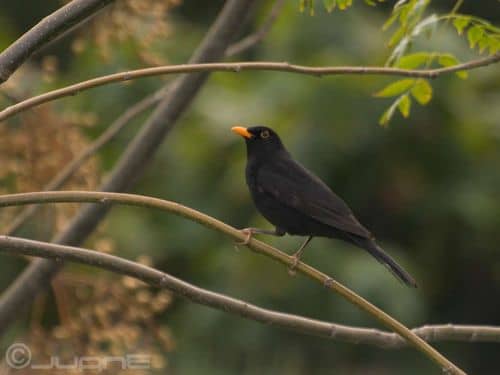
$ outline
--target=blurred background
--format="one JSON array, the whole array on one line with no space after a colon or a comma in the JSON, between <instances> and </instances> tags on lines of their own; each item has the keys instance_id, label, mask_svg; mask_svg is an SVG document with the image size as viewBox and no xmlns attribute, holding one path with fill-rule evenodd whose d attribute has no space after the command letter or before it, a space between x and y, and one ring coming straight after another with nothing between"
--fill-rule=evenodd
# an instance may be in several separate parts
<instances>
[{"instance_id":1,"label":"blurred background","mask_svg":"<svg viewBox=\"0 0 500 375\"><path fill-rule=\"evenodd\" d=\"M414 103L408 120L396 114L387 129L376 124L391 100L374 98L372 94L395 79L386 77L350 76L314 77L273 72L214 73L131 191L183 203L237 227L271 227L255 210L244 182L245 143L229 131L233 124L266 125L275 129L294 156L326 181L348 204L389 253L415 277L420 287L413 291L399 283L367 253L336 240L314 239L303 260L342 282L408 326L443 323L500 325L500 69L498 65L472 71L466 81L449 74L433 81L434 97L425 108ZM15 341L28 342L41 362L51 353L78 354L152 352L158 373L203 374L417 374L438 373L431 362L413 349L386 350L370 346L348 344L290 332L211 309L93 268L70 265L56 278L49 294L39 297L0 341L2 350ZM272 309L343 324L382 328L373 319L337 296L301 276L290 277L285 268L242 247L237 251L232 240L194 223L155 210L115 207L85 246L149 264L196 285ZM224 2L129 0L119 2L85 25L42 49L1 88L0 103L2 108L20 99L99 75L148 66L185 63ZM174 78L169 75L104 86L33 109L0 125L0 194L38 190L130 106ZM385 47L389 35L380 28L390 14L390 3L371 8L358 0L349 11L328 13L318 5L314 16L299 12L299 1L288 2L264 42L232 60L276 60L308 65L383 65L390 51ZM58 0L4 2L0 9L0 50L8 46L26 30L62 4ZM145 112L78 172L65 189L96 189L146 118ZM434 345L469 373L498 374L498 344L440 342ZM25 237L47 240L66 226L77 205L45 206L20 232ZM463 61L477 57L450 26L442 25L431 39L420 39L413 50L452 52ZM500 23L498 1L466 1L460 11ZM28 260L0 255L0 286L4 290L26 265ZM291 254L301 243L301 237L262 238ZM246 33L256 29L267 16L272 2L267 2L246 22ZM19 208L1 210L0 225L5 229ZM431 10L449 12L455 1L441 1Z\"/></svg>"}]
</instances>

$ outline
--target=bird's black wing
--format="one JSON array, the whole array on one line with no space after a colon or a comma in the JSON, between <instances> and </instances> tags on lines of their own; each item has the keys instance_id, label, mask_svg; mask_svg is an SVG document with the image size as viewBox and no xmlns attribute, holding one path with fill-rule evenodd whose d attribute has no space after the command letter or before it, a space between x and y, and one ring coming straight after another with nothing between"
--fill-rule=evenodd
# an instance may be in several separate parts
<instances>
[{"instance_id":1,"label":"bird's black wing","mask_svg":"<svg viewBox=\"0 0 500 375\"><path fill-rule=\"evenodd\" d=\"M263 163L258 170L256 181L257 189L270 195L281 203L291 207L304 214L309 216L322 223L343 231L365 238L372 238L370 232L359 223L346 203L316 176L301 165L289 157L276 159L269 163Z\"/></svg>"}]
</instances>

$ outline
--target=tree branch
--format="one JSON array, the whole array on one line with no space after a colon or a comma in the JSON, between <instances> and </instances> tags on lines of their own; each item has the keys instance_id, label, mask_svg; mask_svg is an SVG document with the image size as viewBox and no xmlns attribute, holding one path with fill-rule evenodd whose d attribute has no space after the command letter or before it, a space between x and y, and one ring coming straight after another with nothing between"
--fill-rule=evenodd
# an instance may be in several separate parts
<instances>
[{"instance_id":1,"label":"tree branch","mask_svg":"<svg viewBox=\"0 0 500 375\"><path fill-rule=\"evenodd\" d=\"M0 54L0 84L6 81L16 70L21 65L36 51L58 36L62 34L76 24L84 20L95 13L102 8L114 0L73 0L43 19L37 24L13 43Z\"/></svg>"},{"instance_id":2,"label":"tree branch","mask_svg":"<svg viewBox=\"0 0 500 375\"><path fill-rule=\"evenodd\" d=\"M88 89L116 82L159 75L202 72L227 72L256 71L275 71L316 76L339 75L383 75L433 79L441 75L459 71L470 70L489 65L500 61L500 52L494 55L449 67L442 68L417 70L385 67L352 67L348 66L332 67L314 67L290 64L286 62L246 62L220 63L208 63L173 65L140 69L111 74L84 81L39 95L7 107L0 112L0 122L22 111L59 98L75 94Z\"/></svg>"},{"instance_id":3,"label":"tree branch","mask_svg":"<svg viewBox=\"0 0 500 375\"><path fill-rule=\"evenodd\" d=\"M130 205L161 209L196 222L241 241L246 239L246 234L208 215L177 203L156 198L129 194L77 191L63 191L59 192L44 192L15 194L0 196L0 207L35 203L76 202L109 203L113 202ZM465 374L464 372L401 323L343 285L320 271L300 261L296 263L296 259L271 246L252 238L247 246L258 253L269 257L289 267L296 264L295 269L311 279L332 290L353 304L365 311L385 326L397 333L441 367L454 374Z\"/></svg>"},{"instance_id":4,"label":"tree branch","mask_svg":"<svg viewBox=\"0 0 500 375\"><path fill-rule=\"evenodd\" d=\"M93 142L75 158L62 170L44 187L43 191L51 191L60 189L85 162L105 145L114 139L119 132L136 116L145 111L161 100L168 87L168 85L161 88L133 105L129 108L121 115ZM270 12L269 16L258 31L240 41L229 46L227 56L238 54L253 46L263 40L284 5L284 0L276 0ZM31 217L38 211L38 205L31 205L20 212L14 219L4 232L8 236L16 235L18 231L26 222ZM22 99L15 99L5 92L0 91L5 96L15 103L20 102ZM251 39L252 43L247 42Z\"/></svg>"},{"instance_id":5,"label":"tree branch","mask_svg":"<svg viewBox=\"0 0 500 375\"><path fill-rule=\"evenodd\" d=\"M399 335L374 329L348 326L326 322L262 308L244 301L198 287L170 275L147 266L111 255L91 250L48 243L12 237L0 236L0 251L18 255L26 255L74 262L85 264L136 278L153 286L167 289L194 302L257 321L263 323L307 334L349 343L373 345L387 349L395 349L407 346L407 341L403 340ZM448 325L436 325L417 328L411 331L428 341L500 342L500 327Z\"/></svg>"},{"instance_id":6,"label":"tree branch","mask_svg":"<svg viewBox=\"0 0 500 375\"><path fill-rule=\"evenodd\" d=\"M148 120L142 125L141 130L127 148L107 180L99 189L106 191L122 191L127 189L141 174L169 131L175 124L177 119L187 107L207 78L208 73L200 73L178 78L172 83L167 93ZM10 322L19 316L19 312L22 308L30 305L38 293L48 288L52 277L57 274L62 265L51 260L35 259L0 296L0 333L6 330ZM232 40L243 18L255 2L251 0L228 0L205 36L202 42L194 53L189 62L196 63L219 60L223 57L224 50ZM88 205L81 209L68 225L65 231L56 236L54 241L62 244L77 245L83 241L91 233L108 211L108 207L104 205Z\"/></svg>"}]
</instances>

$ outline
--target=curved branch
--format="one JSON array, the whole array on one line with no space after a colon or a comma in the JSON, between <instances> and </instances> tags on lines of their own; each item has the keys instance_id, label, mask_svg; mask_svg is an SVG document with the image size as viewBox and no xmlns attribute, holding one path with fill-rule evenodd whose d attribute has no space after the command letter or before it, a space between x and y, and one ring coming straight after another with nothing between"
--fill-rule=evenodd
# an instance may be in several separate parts
<instances>
[{"instance_id":1,"label":"curved branch","mask_svg":"<svg viewBox=\"0 0 500 375\"><path fill-rule=\"evenodd\" d=\"M276 71L316 76L337 75L377 75L402 76L433 79L441 75L466 70L474 69L492 64L500 61L500 53L465 63L443 68L417 70L386 67L352 67L348 66L330 67L315 67L291 64L286 62L258 62L208 63L173 65L147 68L111 74L84 81L39 95L7 107L0 112L0 122L22 111L59 98L75 94L88 89L116 82L152 76L185 73L208 72L272 71Z\"/></svg>"},{"instance_id":2,"label":"curved branch","mask_svg":"<svg viewBox=\"0 0 500 375\"><path fill-rule=\"evenodd\" d=\"M403 340L399 335L374 329L348 326L326 322L262 308L244 301L198 287L165 273L147 266L115 256L91 250L75 247L66 246L6 236L0 236L0 251L16 255L20 254L74 262L85 264L108 270L119 274L131 276L151 285L167 289L194 302L267 324L307 334L349 343L374 345L387 349L395 349L407 346L407 341ZM417 335L428 341L500 342L500 327L445 325L436 325L417 328L412 330Z\"/></svg>"},{"instance_id":3,"label":"curved branch","mask_svg":"<svg viewBox=\"0 0 500 375\"><path fill-rule=\"evenodd\" d=\"M177 203L156 198L131 194L77 191L63 191L59 192L39 192L15 194L0 196L0 207L35 203L62 202L116 203L161 209L196 222L241 241L245 240L247 236L239 230L210 216L193 209ZM296 265L294 268L311 279L332 290L376 319L385 326L397 333L435 362L441 367L454 374L465 374L465 373L401 323L343 285L320 271L292 257L273 247L255 239L251 238L247 246L260 254L265 255L288 266Z\"/></svg>"},{"instance_id":4,"label":"curved branch","mask_svg":"<svg viewBox=\"0 0 500 375\"><path fill-rule=\"evenodd\" d=\"M25 61L35 52L43 46L58 36L62 34L76 24L84 20L114 0L73 0L43 19L36 25L18 39L0 54L0 84L6 81L15 71Z\"/></svg>"}]
</instances>

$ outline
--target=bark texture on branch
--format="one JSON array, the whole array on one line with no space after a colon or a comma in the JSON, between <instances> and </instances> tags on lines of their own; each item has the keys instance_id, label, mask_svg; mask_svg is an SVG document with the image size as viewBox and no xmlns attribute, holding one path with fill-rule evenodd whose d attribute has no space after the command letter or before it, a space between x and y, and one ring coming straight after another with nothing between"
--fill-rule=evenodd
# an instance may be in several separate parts
<instances>
[{"instance_id":1,"label":"bark texture on branch","mask_svg":"<svg viewBox=\"0 0 500 375\"><path fill-rule=\"evenodd\" d=\"M320 77L334 75L382 75L434 79L442 75L484 67L500 62L500 53L449 67L430 69L410 69L387 67L365 66L308 66L292 64L285 62L261 61L254 62L210 63L193 64L171 65L140 69L116 73L91 79L35 96L10 106L0 112L0 122L12 116L35 106L96 87L117 82L159 75L204 72L231 72L238 73L244 71L269 71L293 73Z\"/></svg>"},{"instance_id":2,"label":"bark texture on branch","mask_svg":"<svg viewBox=\"0 0 500 375\"><path fill-rule=\"evenodd\" d=\"M196 303L237 315L266 324L311 335L349 343L374 345L386 349L395 349L407 346L408 342L396 334L374 329L342 325L308 318L300 316L262 308L244 301L198 287L165 273L138 263L123 259L119 257L90 250L12 237L0 236L0 251L18 255L27 255L75 262L89 265L108 270L112 272L137 278L153 286L165 288ZM427 341L500 342L500 327L449 325L432 325L416 328L412 331Z\"/></svg>"},{"instance_id":3,"label":"bark texture on branch","mask_svg":"<svg viewBox=\"0 0 500 375\"><path fill-rule=\"evenodd\" d=\"M17 69L21 65L35 52L55 38L61 35L75 25L91 16L114 0L73 0L67 4L43 19L37 24L14 42L0 54L0 84L6 81Z\"/></svg>"}]
</instances>

